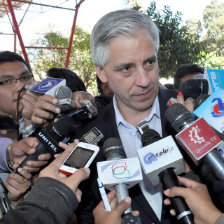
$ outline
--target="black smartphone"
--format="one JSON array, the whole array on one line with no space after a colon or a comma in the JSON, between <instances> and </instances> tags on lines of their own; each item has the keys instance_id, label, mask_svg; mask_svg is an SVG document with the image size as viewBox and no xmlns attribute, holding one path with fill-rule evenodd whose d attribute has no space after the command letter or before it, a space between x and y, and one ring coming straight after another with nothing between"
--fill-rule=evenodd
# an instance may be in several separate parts
<instances>
[{"instance_id":1,"label":"black smartphone","mask_svg":"<svg viewBox=\"0 0 224 224\"><path fill-rule=\"evenodd\" d=\"M5 116L0 115L0 130L10 130L17 129L17 126L15 122L11 117Z\"/></svg>"}]
</instances>

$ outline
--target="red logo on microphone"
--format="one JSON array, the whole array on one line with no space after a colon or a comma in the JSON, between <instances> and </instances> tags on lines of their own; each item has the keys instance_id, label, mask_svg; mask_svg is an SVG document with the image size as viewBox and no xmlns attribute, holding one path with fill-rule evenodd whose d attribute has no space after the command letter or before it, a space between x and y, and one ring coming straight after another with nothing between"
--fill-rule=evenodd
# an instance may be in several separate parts
<instances>
[{"instance_id":1,"label":"red logo on microphone","mask_svg":"<svg viewBox=\"0 0 224 224\"><path fill-rule=\"evenodd\" d=\"M197 164L200 159L210 151L218 146L222 141L219 137L207 123L203 118L200 118L188 127L181 132L176 135L177 140L183 147L195 163Z\"/></svg>"}]
</instances>

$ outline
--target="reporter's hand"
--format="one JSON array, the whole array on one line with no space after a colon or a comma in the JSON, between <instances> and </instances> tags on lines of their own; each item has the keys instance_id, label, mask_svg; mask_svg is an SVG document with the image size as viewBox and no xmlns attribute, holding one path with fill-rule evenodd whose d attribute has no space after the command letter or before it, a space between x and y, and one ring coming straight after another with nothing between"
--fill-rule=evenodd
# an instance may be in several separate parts
<instances>
[{"instance_id":1,"label":"reporter's hand","mask_svg":"<svg viewBox=\"0 0 224 224\"><path fill-rule=\"evenodd\" d=\"M0 135L6 135L7 134L7 130L0 130Z\"/></svg>"},{"instance_id":2,"label":"reporter's hand","mask_svg":"<svg viewBox=\"0 0 224 224\"><path fill-rule=\"evenodd\" d=\"M82 181L88 178L90 173L90 171L88 168L84 168L78 169L75 173L68 177L65 175L59 172L59 169L65 160L74 148L77 145L73 143L69 145L63 153L58 156L57 157L54 161L40 172L39 177L50 177L56 179L61 182L67 185L76 195L79 202L81 201L81 192L78 188L78 186L80 183Z\"/></svg>"},{"instance_id":3,"label":"reporter's hand","mask_svg":"<svg viewBox=\"0 0 224 224\"><path fill-rule=\"evenodd\" d=\"M90 113L89 118L93 118L92 117L97 115L98 111L97 112L97 107L95 103L95 99L90 93L83 91L75 91L77 92L73 92L72 99L75 103L76 107L79 108L83 106L84 105L80 102L83 100L87 100L91 102L91 103L95 108L96 109L95 114L91 114Z\"/></svg>"},{"instance_id":4,"label":"reporter's hand","mask_svg":"<svg viewBox=\"0 0 224 224\"><path fill-rule=\"evenodd\" d=\"M118 204L117 203L117 199L115 191L111 191L111 192L107 194L108 199L111 207L111 212L106 211L102 200L93 211L94 218L95 224L121 224L121 218L122 214L126 211L131 204L131 198L129 197L126 198ZM136 216L140 215L138 211L134 211L133 210L132 215Z\"/></svg>"},{"instance_id":5,"label":"reporter's hand","mask_svg":"<svg viewBox=\"0 0 224 224\"><path fill-rule=\"evenodd\" d=\"M17 205L21 200L23 200L24 193L30 188L31 184L31 174L25 171L25 170L21 168L17 171L19 171L19 174L15 173L10 173L5 183L5 185L8 191L8 196L9 198L13 204L13 205Z\"/></svg>"},{"instance_id":6,"label":"reporter's hand","mask_svg":"<svg viewBox=\"0 0 224 224\"><path fill-rule=\"evenodd\" d=\"M180 91L177 96L177 103L180 103L185 106L185 108L191 112L195 111L194 110L194 99L192 98L188 98L185 100L184 101L184 97Z\"/></svg>"},{"instance_id":7,"label":"reporter's hand","mask_svg":"<svg viewBox=\"0 0 224 224\"><path fill-rule=\"evenodd\" d=\"M163 192L168 197L172 197L179 196L184 198L191 211L193 212L194 216L194 220L195 224L214 224L215 222L222 213L216 208L212 202L211 198L205 185L189 179L182 177L178 177L180 183L187 187L186 188L182 187L174 187ZM165 206L170 204L170 200L165 198L164 202Z\"/></svg>"},{"instance_id":8,"label":"reporter's hand","mask_svg":"<svg viewBox=\"0 0 224 224\"><path fill-rule=\"evenodd\" d=\"M39 143L37 139L38 138L32 137L27 137L29 138L25 138L13 144L11 148L10 152L14 165L13 164L13 169L16 170L17 168L26 157L35 153L36 151L36 147ZM45 153L47 154L43 154L38 157L38 161L27 161L25 166L22 168L26 171L31 173L34 172L38 171L43 165L47 164L48 161L51 157L50 153Z\"/></svg>"},{"instance_id":9,"label":"reporter's hand","mask_svg":"<svg viewBox=\"0 0 224 224\"><path fill-rule=\"evenodd\" d=\"M33 114L32 115L31 119L34 124L41 125L45 125L47 124L49 119L53 119L55 114L59 114L61 110L60 109L57 105L58 101L59 100L55 97L50 95L43 95L39 97L38 98L38 99L34 106Z\"/></svg>"},{"instance_id":10,"label":"reporter's hand","mask_svg":"<svg viewBox=\"0 0 224 224\"><path fill-rule=\"evenodd\" d=\"M31 123L31 117L33 113L35 103L37 102L38 98L38 96L31 92L27 90L26 90L22 96L20 100L20 104L22 105L22 117L23 117L25 121L30 121Z\"/></svg>"}]
</instances>

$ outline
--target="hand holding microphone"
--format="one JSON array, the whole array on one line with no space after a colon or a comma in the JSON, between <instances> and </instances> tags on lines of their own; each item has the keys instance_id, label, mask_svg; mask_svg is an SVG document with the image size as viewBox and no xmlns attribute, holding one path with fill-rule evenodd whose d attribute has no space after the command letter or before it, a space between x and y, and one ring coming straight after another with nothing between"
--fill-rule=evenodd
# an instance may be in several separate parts
<instances>
[{"instance_id":1,"label":"hand holding microphone","mask_svg":"<svg viewBox=\"0 0 224 224\"><path fill-rule=\"evenodd\" d=\"M130 207L131 203L131 199L132 198L128 197L123 200L118 204L116 195L115 191L111 191L111 192L107 194L107 197L111 207L112 211L110 212L106 211L102 200L93 211L94 218L95 224L121 224L122 220L122 214ZM139 217L139 212L137 211L132 211L132 215L137 217L138 215Z\"/></svg>"},{"instance_id":2,"label":"hand holding microphone","mask_svg":"<svg viewBox=\"0 0 224 224\"><path fill-rule=\"evenodd\" d=\"M104 143L103 147L105 156L107 161L97 163L97 167L99 178L103 182L105 187L109 186L110 188L113 187L115 188L118 203L125 199L129 195L128 190L128 185L132 186L142 180L141 168L139 162L137 158L133 158L127 159L120 139L116 138L108 138ZM141 222L140 217L136 217L132 215L132 210L130 205L124 212L122 216L122 224L127 224L131 223L136 224L140 224ZM129 160L133 163L131 165Z\"/></svg>"},{"instance_id":3,"label":"hand holding microphone","mask_svg":"<svg viewBox=\"0 0 224 224\"><path fill-rule=\"evenodd\" d=\"M164 191L164 194L169 197L174 197L178 196L183 197L194 215L194 219L195 223L214 224L217 219L221 216L221 212L215 207L207 190L207 187L203 184L197 182L183 177L178 177L179 182L186 187L174 187L170 189ZM165 199L164 202L165 205L169 205L170 203L169 199ZM175 214L171 209L171 214L175 216Z\"/></svg>"},{"instance_id":4,"label":"hand holding microphone","mask_svg":"<svg viewBox=\"0 0 224 224\"><path fill-rule=\"evenodd\" d=\"M176 175L185 172L183 158L180 152L171 136L161 139L160 135L153 129L145 128L143 132L140 132L143 146L144 147L138 150L137 151L143 170L152 184L155 185L159 184L161 182L163 186L163 189L167 189L171 188L175 186L180 186ZM193 217L191 212L182 197L176 197L171 199L172 205L175 209L177 213L177 219L180 224L193 224Z\"/></svg>"}]
</instances>

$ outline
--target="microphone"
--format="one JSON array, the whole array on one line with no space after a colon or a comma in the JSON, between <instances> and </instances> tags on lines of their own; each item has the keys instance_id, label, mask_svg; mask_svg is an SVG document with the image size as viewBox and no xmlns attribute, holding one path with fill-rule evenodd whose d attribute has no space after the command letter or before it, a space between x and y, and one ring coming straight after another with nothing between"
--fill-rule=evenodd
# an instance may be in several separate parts
<instances>
[{"instance_id":1,"label":"microphone","mask_svg":"<svg viewBox=\"0 0 224 224\"><path fill-rule=\"evenodd\" d=\"M195 78L197 79L190 79L183 82L181 86L181 91L185 99L189 97L196 99L199 95L204 94L208 94L208 81L205 79L199 79Z\"/></svg>"},{"instance_id":2,"label":"microphone","mask_svg":"<svg viewBox=\"0 0 224 224\"><path fill-rule=\"evenodd\" d=\"M29 91L36 93L39 95L50 95L55 96L56 89L62 86L66 86L66 80L64 79L54 78L48 77L37 84L30 88L29 87Z\"/></svg>"},{"instance_id":3,"label":"microphone","mask_svg":"<svg viewBox=\"0 0 224 224\"><path fill-rule=\"evenodd\" d=\"M126 154L125 153L120 139L118 138L109 138L104 142L103 147L104 154L106 158L107 161L121 160L126 158ZM118 203L120 202L129 195L127 185L124 183L120 182L115 185L115 189L118 201ZM125 224L131 223L140 224L141 222L140 217L136 217L131 214L132 210L130 206L124 213L122 217L122 223ZM128 173L130 171L124 166L125 162L124 164L123 162L123 166L118 163L117 166L115 163L115 166L112 172L117 179L127 179L122 174L126 172ZM130 175L129 173L128 176ZM101 177L100 178L102 181Z\"/></svg>"},{"instance_id":4,"label":"microphone","mask_svg":"<svg viewBox=\"0 0 224 224\"><path fill-rule=\"evenodd\" d=\"M200 95L195 99L194 104L194 110L196 110L207 98L211 95L206 94L202 94Z\"/></svg>"},{"instance_id":5,"label":"microphone","mask_svg":"<svg viewBox=\"0 0 224 224\"><path fill-rule=\"evenodd\" d=\"M59 101L58 105L62 111L65 111L70 109L73 108L72 99L72 92L70 88L66 86L66 80L64 79L54 78L48 77L32 87L33 88L29 88L29 91L33 92L39 95L48 95L55 96Z\"/></svg>"},{"instance_id":6,"label":"microphone","mask_svg":"<svg viewBox=\"0 0 224 224\"><path fill-rule=\"evenodd\" d=\"M0 207L2 214L3 215L4 215L10 211L11 209L12 211L12 207L9 199L7 194L7 190L1 178L0 179Z\"/></svg>"},{"instance_id":7,"label":"microphone","mask_svg":"<svg viewBox=\"0 0 224 224\"><path fill-rule=\"evenodd\" d=\"M42 154L50 152L53 156L54 155L64 150L60 147L58 145L59 142L62 141L66 144L69 140L68 136L77 128L77 125L75 121L71 118L66 116L61 116L57 122L53 122L51 123L47 126L43 128L38 132L36 136L39 140L40 142L36 148L36 152L33 154L26 157L19 166L16 171L17 172L19 167L24 167L27 161L34 160L38 160L38 156Z\"/></svg>"},{"instance_id":8,"label":"microphone","mask_svg":"<svg viewBox=\"0 0 224 224\"><path fill-rule=\"evenodd\" d=\"M176 138L177 140L188 154L196 165L201 165L199 164L207 163L214 172L217 177L221 180L224 180L224 161L216 148L222 143L222 141L213 129L208 125L206 121L202 118L197 119L197 117L188 111L182 104L176 103L167 108L166 113L165 111L165 116L169 123L174 129L177 133Z\"/></svg>"},{"instance_id":9,"label":"microphone","mask_svg":"<svg viewBox=\"0 0 224 224\"><path fill-rule=\"evenodd\" d=\"M72 92L70 88L66 86L62 86L58 87L55 91L54 95L58 100L58 105L61 110L62 113L71 109L74 107L72 99Z\"/></svg>"},{"instance_id":10,"label":"microphone","mask_svg":"<svg viewBox=\"0 0 224 224\"><path fill-rule=\"evenodd\" d=\"M175 142L171 136L161 139L159 133L152 129L146 129L141 135L141 137L143 148L137 150L138 156L145 174L153 185L157 185L161 182L164 190L169 189L175 186L180 186L177 176L178 175L185 172L185 168L183 158ZM178 221L181 224L193 224L193 216L185 201L182 197L175 197L170 199L172 204L176 212Z\"/></svg>"}]
</instances>

